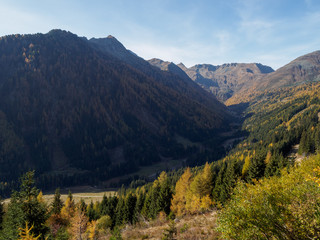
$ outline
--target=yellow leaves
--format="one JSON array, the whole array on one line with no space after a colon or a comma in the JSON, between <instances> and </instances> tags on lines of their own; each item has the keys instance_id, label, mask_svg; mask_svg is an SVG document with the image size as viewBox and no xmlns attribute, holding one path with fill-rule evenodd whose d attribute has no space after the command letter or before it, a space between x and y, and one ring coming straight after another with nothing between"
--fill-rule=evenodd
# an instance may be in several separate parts
<instances>
[{"instance_id":1,"label":"yellow leaves","mask_svg":"<svg viewBox=\"0 0 320 240\"><path fill-rule=\"evenodd\" d=\"M249 155L245 158L245 162L242 169L242 176L246 175L248 171L250 164L250 155Z\"/></svg>"},{"instance_id":2,"label":"yellow leaves","mask_svg":"<svg viewBox=\"0 0 320 240\"><path fill-rule=\"evenodd\" d=\"M31 229L32 230L34 226L32 225L29 229L28 222L24 223L26 224L25 228L19 228L20 231L19 234L20 237L19 240L36 240L40 238L40 235L36 237L31 233Z\"/></svg>"},{"instance_id":3,"label":"yellow leaves","mask_svg":"<svg viewBox=\"0 0 320 240\"><path fill-rule=\"evenodd\" d=\"M75 205L74 200L69 197L66 200L66 201L62 209L61 210L61 216L65 219L69 219L73 217L75 212Z\"/></svg>"},{"instance_id":4,"label":"yellow leaves","mask_svg":"<svg viewBox=\"0 0 320 240\"><path fill-rule=\"evenodd\" d=\"M41 203L45 203L43 198L43 194L42 191L40 191L37 197L37 201Z\"/></svg>"},{"instance_id":5,"label":"yellow leaves","mask_svg":"<svg viewBox=\"0 0 320 240\"><path fill-rule=\"evenodd\" d=\"M315 182L320 188L320 168L319 166L315 168L314 167L313 171L315 175L315 176L308 175L306 178L307 181L311 181Z\"/></svg>"},{"instance_id":6,"label":"yellow leaves","mask_svg":"<svg viewBox=\"0 0 320 240\"><path fill-rule=\"evenodd\" d=\"M265 161L266 165L267 164L270 162L271 156L272 156L270 151L268 151Z\"/></svg>"},{"instance_id":7,"label":"yellow leaves","mask_svg":"<svg viewBox=\"0 0 320 240\"><path fill-rule=\"evenodd\" d=\"M185 205L186 203L186 194L188 190L191 180L192 174L190 168L187 168L176 184L175 191L176 192L173 196L172 200L171 201L171 210L178 216L180 216L186 213Z\"/></svg>"},{"instance_id":8,"label":"yellow leaves","mask_svg":"<svg viewBox=\"0 0 320 240\"><path fill-rule=\"evenodd\" d=\"M192 174L189 167L187 168L181 178L177 181L175 190L177 191L173 196L171 203L171 209L178 217L187 213L196 213L196 212L208 210L213 204L212 200L210 196L212 191L212 180L213 176L212 169L212 164L206 163L203 170L198 173L197 175L192 178Z\"/></svg>"},{"instance_id":9,"label":"yellow leaves","mask_svg":"<svg viewBox=\"0 0 320 240\"><path fill-rule=\"evenodd\" d=\"M162 185L167 179L167 175L165 171L162 171L159 176L157 180L159 181L160 185Z\"/></svg>"},{"instance_id":10,"label":"yellow leaves","mask_svg":"<svg viewBox=\"0 0 320 240\"><path fill-rule=\"evenodd\" d=\"M153 186L154 188L158 186L161 186L167 179L167 175L165 171L162 171L157 179L153 182Z\"/></svg>"},{"instance_id":11,"label":"yellow leaves","mask_svg":"<svg viewBox=\"0 0 320 240\"><path fill-rule=\"evenodd\" d=\"M97 221L93 221L89 223L87 228L88 238L91 240L97 239L98 236Z\"/></svg>"},{"instance_id":12,"label":"yellow leaves","mask_svg":"<svg viewBox=\"0 0 320 240\"><path fill-rule=\"evenodd\" d=\"M74 214L75 215L71 218L69 232L72 235L72 239L82 239L82 236L85 232L87 228L88 219L84 212L79 208Z\"/></svg>"},{"instance_id":13,"label":"yellow leaves","mask_svg":"<svg viewBox=\"0 0 320 240\"><path fill-rule=\"evenodd\" d=\"M212 207L213 202L210 197L211 196L207 195L201 198L201 208L202 210L206 210L210 209L211 205Z\"/></svg>"}]
</instances>

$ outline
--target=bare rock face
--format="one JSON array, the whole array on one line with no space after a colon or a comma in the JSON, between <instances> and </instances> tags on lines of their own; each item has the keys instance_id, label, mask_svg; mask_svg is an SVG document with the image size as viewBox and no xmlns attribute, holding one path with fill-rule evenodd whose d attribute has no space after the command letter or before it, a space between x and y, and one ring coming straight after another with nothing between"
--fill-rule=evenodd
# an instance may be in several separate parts
<instances>
[{"instance_id":1,"label":"bare rock face","mask_svg":"<svg viewBox=\"0 0 320 240\"><path fill-rule=\"evenodd\" d=\"M225 101L231 97L237 92L243 88L247 88L251 86L255 83L256 79L260 78L265 75L274 71L272 68L258 63L230 63L216 66L208 64L201 64L188 68L181 64L177 65L183 70L184 70L189 77L200 85L205 89L211 92L216 95L219 100Z\"/></svg>"}]
</instances>

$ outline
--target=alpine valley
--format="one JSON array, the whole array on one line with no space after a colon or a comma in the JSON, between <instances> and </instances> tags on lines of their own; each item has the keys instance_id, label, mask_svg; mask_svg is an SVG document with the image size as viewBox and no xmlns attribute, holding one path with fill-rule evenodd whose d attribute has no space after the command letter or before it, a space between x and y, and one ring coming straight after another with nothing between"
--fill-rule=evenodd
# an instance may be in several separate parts
<instances>
[{"instance_id":1,"label":"alpine valley","mask_svg":"<svg viewBox=\"0 0 320 240\"><path fill-rule=\"evenodd\" d=\"M22 174L20 190L11 195L12 200L5 214L1 206L0 212L6 215L0 230L0 239L15 239L34 227L33 235L55 239L126 239L320 239L320 155L320 78L320 50L299 57L275 71L271 67L258 63L227 63L222 65L200 64L190 67L154 58L147 61L128 50L114 37L88 39L63 30L53 30L46 34L4 36L0 38L0 194L7 197L12 189L18 189L18 179ZM82 200L76 207L71 192L63 206L58 189L50 206L43 204L42 194L34 186L33 178L41 190L88 185L98 188L122 187L117 194L88 205ZM86 232L76 231L78 219L86 221ZM33 225L23 223L30 220ZM22 210L27 206L30 212Z\"/></svg>"}]
</instances>

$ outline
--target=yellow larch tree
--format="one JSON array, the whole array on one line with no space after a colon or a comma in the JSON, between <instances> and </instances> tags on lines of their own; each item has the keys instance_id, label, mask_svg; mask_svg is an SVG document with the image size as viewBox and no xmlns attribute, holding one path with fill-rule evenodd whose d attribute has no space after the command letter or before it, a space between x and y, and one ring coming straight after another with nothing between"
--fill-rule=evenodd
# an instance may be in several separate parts
<instances>
[{"instance_id":1,"label":"yellow larch tree","mask_svg":"<svg viewBox=\"0 0 320 240\"><path fill-rule=\"evenodd\" d=\"M173 196L171 203L171 210L178 216L184 215L186 212L186 194L189 188L191 182L192 174L190 168L187 168L184 172L183 174L177 182L175 188L175 193Z\"/></svg>"}]
</instances>

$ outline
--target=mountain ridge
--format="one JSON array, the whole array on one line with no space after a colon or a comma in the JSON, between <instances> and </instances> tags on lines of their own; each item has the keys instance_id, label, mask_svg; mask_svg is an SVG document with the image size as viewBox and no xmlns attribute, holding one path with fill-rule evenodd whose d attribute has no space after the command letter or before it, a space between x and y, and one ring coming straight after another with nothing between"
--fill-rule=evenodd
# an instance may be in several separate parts
<instances>
[{"instance_id":1,"label":"mountain ridge","mask_svg":"<svg viewBox=\"0 0 320 240\"><path fill-rule=\"evenodd\" d=\"M150 63L159 68L163 70L168 71L177 72L177 70L173 70L168 69L169 63L173 67L177 67L184 71L188 76L192 80L197 83L203 88L212 93L221 101L223 102L232 97L235 93L239 91L243 88L252 85L260 76L275 71L270 67L266 66L259 63L232 63L220 65L215 66L210 64L198 64L189 68L188 68L182 63L176 65L172 63L159 60L155 61L154 59L149 61Z\"/></svg>"}]
</instances>

